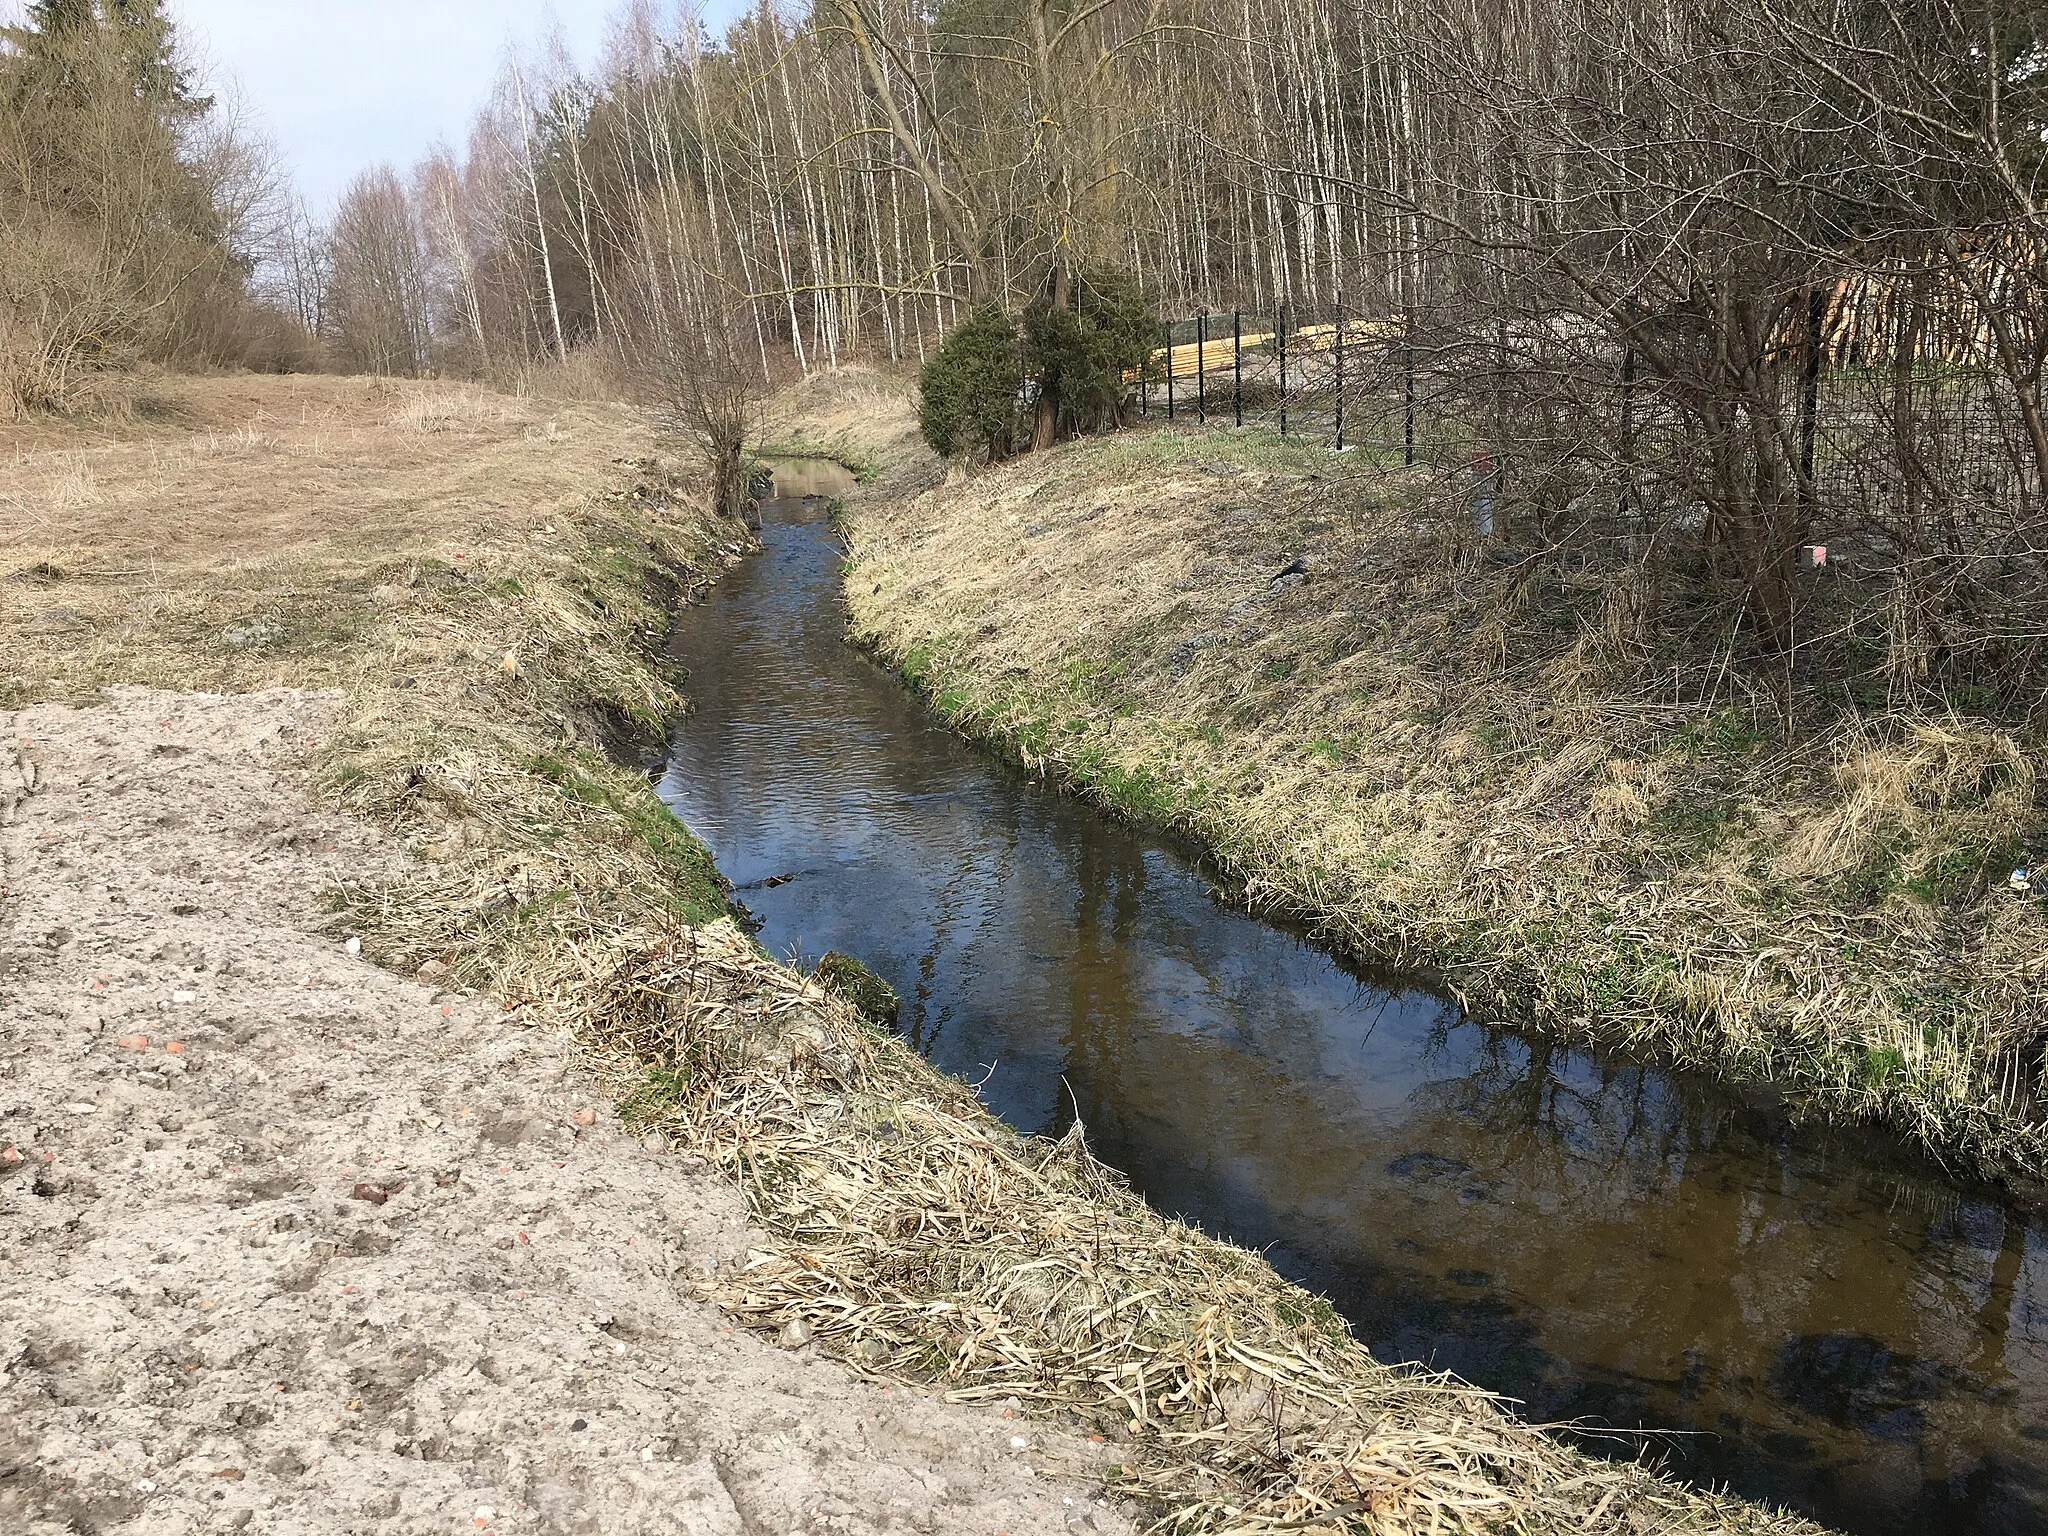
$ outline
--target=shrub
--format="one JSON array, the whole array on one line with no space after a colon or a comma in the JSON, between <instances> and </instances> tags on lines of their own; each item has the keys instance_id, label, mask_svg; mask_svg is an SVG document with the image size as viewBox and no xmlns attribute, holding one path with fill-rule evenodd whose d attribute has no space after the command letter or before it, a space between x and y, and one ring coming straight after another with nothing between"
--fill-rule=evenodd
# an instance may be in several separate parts
<instances>
[{"instance_id":1,"label":"shrub","mask_svg":"<svg viewBox=\"0 0 2048 1536\"><path fill-rule=\"evenodd\" d=\"M1127 390L1124 375L1147 367L1153 351L1164 343L1164 327L1133 276L1115 268L1082 272L1068 308L1043 295L1024 310L1025 367L1056 405L1058 433L1063 436L1082 430L1099 430L1119 424Z\"/></svg>"},{"instance_id":2,"label":"shrub","mask_svg":"<svg viewBox=\"0 0 2048 1536\"><path fill-rule=\"evenodd\" d=\"M1008 455L1014 442L1021 363L1015 324L997 302L983 304L945 336L922 370L920 418L922 433L934 451L948 458L980 449L992 461Z\"/></svg>"}]
</instances>

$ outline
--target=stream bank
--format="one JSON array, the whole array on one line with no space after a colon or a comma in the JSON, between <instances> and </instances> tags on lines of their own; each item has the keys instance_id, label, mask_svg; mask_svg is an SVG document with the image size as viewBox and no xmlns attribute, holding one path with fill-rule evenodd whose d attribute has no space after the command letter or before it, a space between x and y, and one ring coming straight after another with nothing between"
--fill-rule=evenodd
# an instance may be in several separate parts
<instances>
[{"instance_id":1,"label":"stream bank","mask_svg":"<svg viewBox=\"0 0 2048 1536\"><path fill-rule=\"evenodd\" d=\"M1282 1273L1333 1303L1378 1361L1429 1364L1523 1400L1536 1420L1576 1422L1605 1453L1642 1442L1688 1478L1799 1506L1854 1532L2003 1532L2040 1524L2033 1491L2048 1469L2028 1432L2048 1415L2036 1222L1981 1191L1957 1190L1871 1136L1792 1133L1783 1116L1692 1080L1488 1029L1416 977L1348 969L1292 932L1250 919L1177 849L976 751L843 640L842 550L825 499L846 493L814 460L787 467L784 489L812 494L766 508L763 552L734 570L675 634L695 708L677 727L661 792L716 854L773 953L856 952L896 991L899 1035L1019 1131L1076 1136L1162 1212L1264 1254Z\"/></svg>"},{"instance_id":2,"label":"stream bank","mask_svg":"<svg viewBox=\"0 0 2048 1536\"><path fill-rule=\"evenodd\" d=\"M911 681L956 728L1125 816L1184 835L1211 854L1254 908L1298 918L1361 961L1440 973L1474 1011L1584 1044L1781 1092L1798 1111L1834 1123L1880 1123L1948 1166L2023 1185L2048 1164L2048 1107L2039 1096L2048 902L2005 877L2048 833L2037 791L2041 744L1993 721L1962 716L1851 715L1789 742L1733 680L1695 698L1629 639L1630 594L1572 580L1421 513L1431 490L1403 469L1262 432L1154 427L1071 444L946 483L915 439L908 390L890 427L871 406L866 451L898 454L884 487L849 503L851 636Z\"/></svg>"},{"instance_id":3,"label":"stream bank","mask_svg":"<svg viewBox=\"0 0 2048 1536\"><path fill-rule=\"evenodd\" d=\"M768 949L806 964L835 949L872 963L897 995L897 1029L887 1032L844 1005L768 1036L714 984L689 978L698 950L629 959L595 995L592 1031L659 1062L628 1112L674 1132L744 1181L760 1221L788 1245L750 1270L734 1306L767 1326L801 1326L853 1355L972 1400L1003 1397L1077 1420L1125 1459L1125 1482L1179 1529L1262 1529L1296 1520L1348 1529L1413 1528L1484 1510L1483 1527L1807 1531L1805 1521L1579 1452L1458 1379L1376 1358L1320 1294L1294 1286L1248 1245L1265 1235L1227 1217L1258 1208L1271 1164L1214 1068L1238 1067L1246 1110L1257 1100L1259 1050L1282 1081L1328 1023L1387 1013L1382 1028L1411 1044L1440 1018L1443 1001L1420 993L1380 999L1294 938L1234 912L1196 873L1073 800L992 766L841 640L840 551L819 461L789 466L810 492L764 508L764 552L734 569L679 625L671 651L686 668L693 711L677 725L660 792L714 852ZM1243 1185L1237 1213L1175 1199L1220 1177ZM1186 1117L1204 1118L1223 1145L1192 1153ZM1160 1176L1185 1156L1192 1182L1177 1190ZM1302 1149L1301 1172L1327 1148Z\"/></svg>"},{"instance_id":4,"label":"stream bank","mask_svg":"<svg viewBox=\"0 0 2048 1536\"><path fill-rule=\"evenodd\" d=\"M32 1536L98 1531L679 1532L1129 1532L1129 1517L1100 1500L1115 1457L1099 1442L986 1405L949 1404L797 1339L740 1327L717 1305L782 1238L753 1222L736 1181L615 1113L645 1087L645 1069L578 1012L594 977L682 932L710 934L695 975L799 1029L824 1001L733 933L717 871L635 772L606 758L621 723L658 734L682 703L657 657L673 590L702 588L752 541L695 506L634 410L426 382L225 377L160 380L161 405L136 421L42 421L0 433L0 861L0 1121L0 1527Z\"/></svg>"},{"instance_id":5,"label":"stream bank","mask_svg":"<svg viewBox=\"0 0 2048 1536\"><path fill-rule=\"evenodd\" d=\"M950 1080L726 924L719 875L644 779L603 754L619 720L659 727L682 700L659 657L671 584L700 590L751 542L694 505L631 410L418 382L224 378L164 381L170 402L132 424L39 423L19 434L0 496L0 690L0 858L0 1031L29 1062L28 1096L0 1106L0 1200L21 1236L1 1270L0 1511L33 1531L368 1524L383 1532L599 1529L1108 1532L1167 1515L1185 1532L1320 1522L1391 1530L1457 1518L1526 1530L1811 1532L1810 1524L1578 1455L1468 1387L1371 1362L1321 1304L1251 1256L1156 1215L1078 1145L1021 1139Z\"/></svg>"}]
</instances>

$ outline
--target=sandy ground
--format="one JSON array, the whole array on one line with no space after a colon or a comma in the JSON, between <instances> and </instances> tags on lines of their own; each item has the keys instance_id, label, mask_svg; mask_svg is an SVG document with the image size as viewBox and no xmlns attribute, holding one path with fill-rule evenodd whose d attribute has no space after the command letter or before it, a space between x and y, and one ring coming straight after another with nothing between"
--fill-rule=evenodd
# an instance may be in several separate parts
<instances>
[{"instance_id":1,"label":"sandy ground","mask_svg":"<svg viewBox=\"0 0 2048 1536\"><path fill-rule=\"evenodd\" d=\"M323 929L321 894L343 877L390 869L400 853L309 802L298 760L327 730L334 699L285 691L230 697L112 689L103 707L0 712L0 1531L103 1532L1013 1532L1128 1529L1096 1496L1104 1449L991 1410L933 1401L733 1329L689 1288L710 1266L745 1264L750 1240L736 1195L671 1154L624 1137L558 1034L369 965Z\"/></svg>"}]
</instances>

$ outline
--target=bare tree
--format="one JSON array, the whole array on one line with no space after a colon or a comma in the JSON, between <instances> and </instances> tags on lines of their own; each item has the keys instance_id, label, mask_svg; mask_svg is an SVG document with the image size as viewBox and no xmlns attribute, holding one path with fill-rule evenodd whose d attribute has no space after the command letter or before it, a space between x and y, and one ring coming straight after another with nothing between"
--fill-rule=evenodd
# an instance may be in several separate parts
<instances>
[{"instance_id":1,"label":"bare tree","mask_svg":"<svg viewBox=\"0 0 2048 1536\"><path fill-rule=\"evenodd\" d=\"M411 198L393 170L380 166L357 177L342 195L330 233L331 275L324 309L337 354L346 364L368 373L410 375L425 372L431 362L428 302L421 231Z\"/></svg>"},{"instance_id":2,"label":"bare tree","mask_svg":"<svg viewBox=\"0 0 2048 1536\"><path fill-rule=\"evenodd\" d=\"M722 515L744 520L750 505L746 460L748 446L757 436L764 382L751 357L745 297L726 291L700 254L707 234L702 207L681 188L665 187L641 200L637 248L616 284L619 301L615 340L629 373L672 431L691 445L706 476L709 500Z\"/></svg>"}]
</instances>

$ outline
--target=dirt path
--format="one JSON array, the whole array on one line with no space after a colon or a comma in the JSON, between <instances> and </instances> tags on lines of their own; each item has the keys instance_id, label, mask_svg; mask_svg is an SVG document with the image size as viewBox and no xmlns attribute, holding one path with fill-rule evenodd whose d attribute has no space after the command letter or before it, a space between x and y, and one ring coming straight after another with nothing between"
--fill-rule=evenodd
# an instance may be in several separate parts
<instances>
[{"instance_id":1,"label":"dirt path","mask_svg":"<svg viewBox=\"0 0 2048 1536\"><path fill-rule=\"evenodd\" d=\"M745 1264L749 1240L736 1195L671 1155L624 1137L556 1034L519 1023L489 1004L381 972L320 931L322 891L402 858L372 831L315 809L297 762L332 720L333 698L282 691L232 697L116 689L102 708L33 707L0 717L0 1526L11 1532L772 1532L1127 1530L1127 1521L1095 1503L1103 1449L982 1409L935 1402L734 1331L687 1287L707 1266Z\"/></svg>"}]
</instances>

